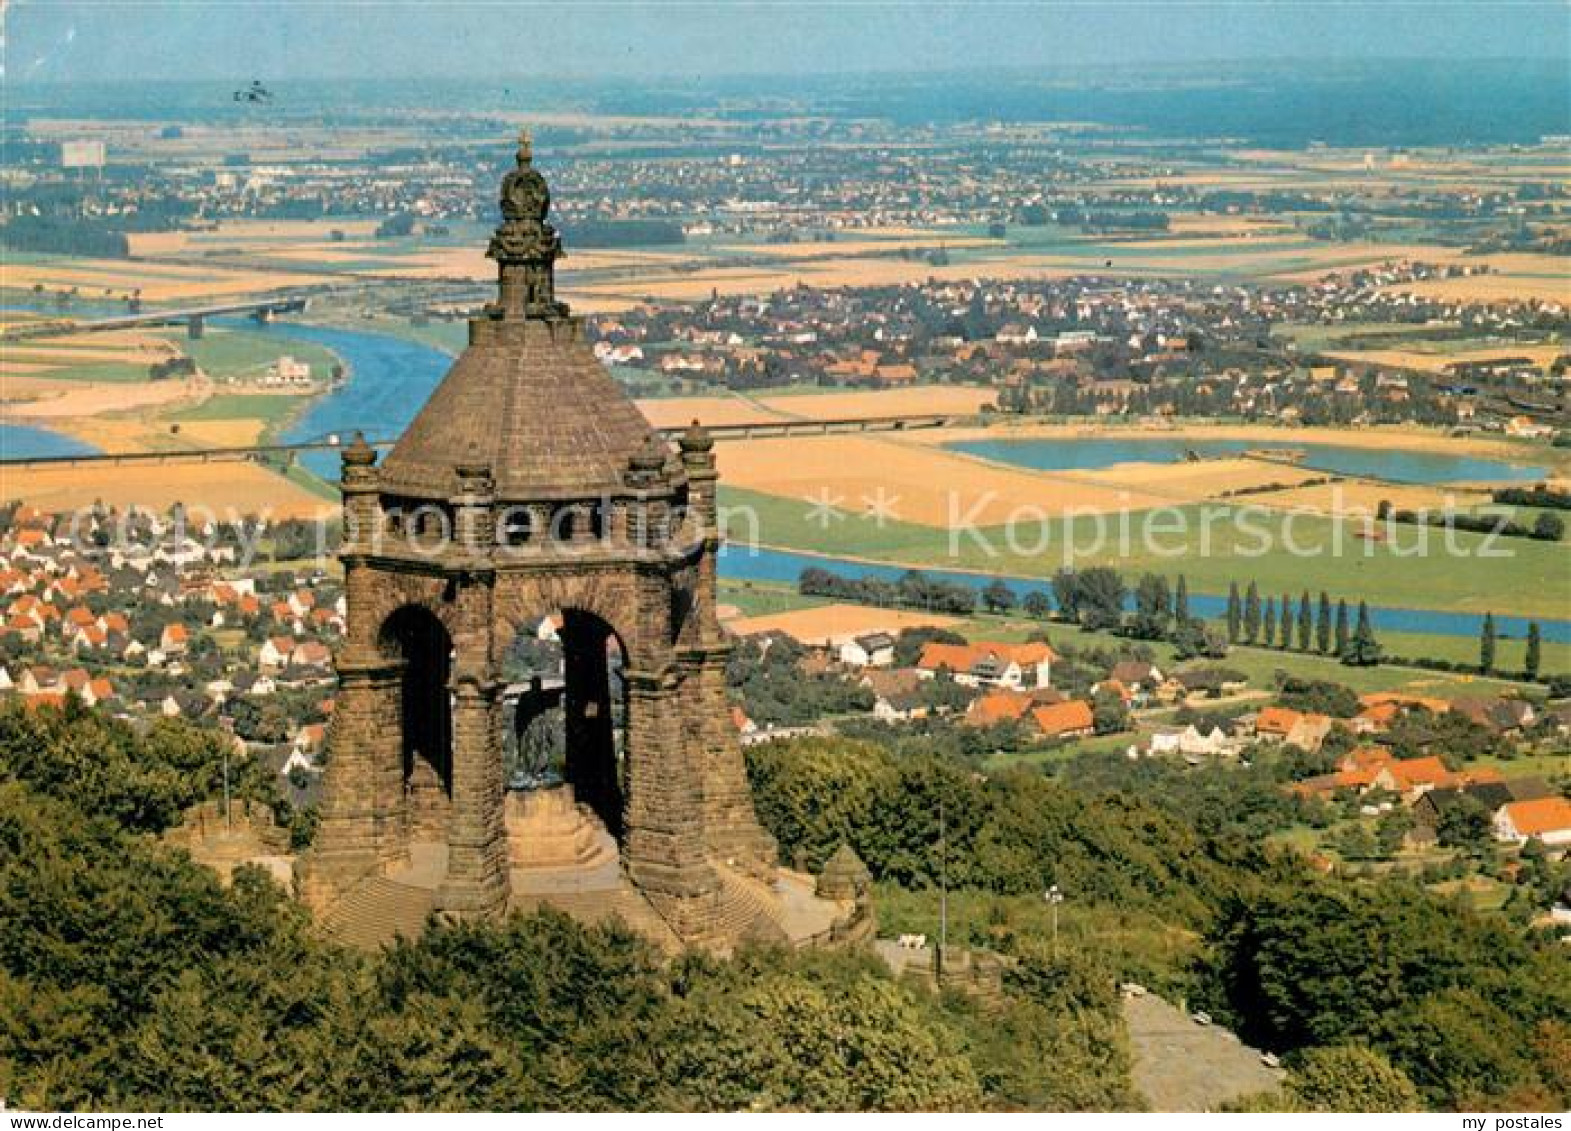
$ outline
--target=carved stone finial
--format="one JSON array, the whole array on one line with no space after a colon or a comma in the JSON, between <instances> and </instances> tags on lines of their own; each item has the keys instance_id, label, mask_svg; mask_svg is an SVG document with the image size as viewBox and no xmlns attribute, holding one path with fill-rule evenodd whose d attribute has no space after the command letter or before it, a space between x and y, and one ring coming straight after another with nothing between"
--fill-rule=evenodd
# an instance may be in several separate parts
<instances>
[{"instance_id":1,"label":"carved stone finial","mask_svg":"<svg viewBox=\"0 0 1571 1131\"><path fill-rule=\"evenodd\" d=\"M679 439L679 445L682 452L688 454L701 454L710 452L714 445L714 439L707 429L700 424L699 420L695 418Z\"/></svg>"},{"instance_id":2,"label":"carved stone finial","mask_svg":"<svg viewBox=\"0 0 1571 1131\"><path fill-rule=\"evenodd\" d=\"M636 473L657 473L665 467L667 449L656 433L651 432L644 446L630 458L630 467Z\"/></svg>"},{"instance_id":3,"label":"carved stone finial","mask_svg":"<svg viewBox=\"0 0 1571 1131\"><path fill-rule=\"evenodd\" d=\"M500 287L499 302L490 308L490 317L513 321L530 318L559 318L567 313L567 307L554 298L554 262L562 255L561 238L547 219L551 201L549 188L541 172L532 165L532 139L527 129L520 132L515 168L502 179L499 204L504 219L493 235L486 254L499 264Z\"/></svg>"},{"instance_id":4,"label":"carved stone finial","mask_svg":"<svg viewBox=\"0 0 1571 1131\"><path fill-rule=\"evenodd\" d=\"M357 431L352 440L341 452L341 461L346 467L353 466L370 466L376 461L376 451L371 447L364 437L363 432Z\"/></svg>"}]
</instances>

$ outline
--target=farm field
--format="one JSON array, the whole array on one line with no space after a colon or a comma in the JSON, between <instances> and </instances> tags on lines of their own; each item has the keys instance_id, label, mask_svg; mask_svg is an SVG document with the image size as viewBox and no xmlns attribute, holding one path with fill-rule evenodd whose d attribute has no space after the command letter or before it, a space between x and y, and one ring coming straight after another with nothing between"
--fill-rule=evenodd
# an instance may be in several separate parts
<instances>
[{"instance_id":1,"label":"farm field","mask_svg":"<svg viewBox=\"0 0 1571 1131\"><path fill-rule=\"evenodd\" d=\"M1420 511L1469 510L1492 506L1489 492L1448 485L1424 486L1390 484L1366 480L1344 479L1337 482L1311 485L1252 495L1249 502L1290 510L1312 510L1320 513L1373 517L1382 502L1389 502L1394 509Z\"/></svg>"},{"instance_id":2,"label":"farm field","mask_svg":"<svg viewBox=\"0 0 1571 1131\"><path fill-rule=\"evenodd\" d=\"M27 383L19 400L0 400L0 418L45 420L74 434L79 426L96 417L136 410L149 410L201 396L211 384L204 378L178 378L155 382L147 381L144 374L141 381L52 380L47 382L34 380ZM11 383L7 378L7 393Z\"/></svg>"},{"instance_id":3,"label":"farm field","mask_svg":"<svg viewBox=\"0 0 1571 1131\"><path fill-rule=\"evenodd\" d=\"M637 400L638 407L650 424L658 428L684 427L696 419L707 426L720 426L764 423L780 420L777 415L765 409L756 402L736 396L715 394L706 396L660 398L645 398Z\"/></svg>"},{"instance_id":4,"label":"farm field","mask_svg":"<svg viewBox=\"0 0 1571 1131\"><path fill-rule=\"evenodd\" d=\"M972 439L1137 436L1178 437L1197 440L1236 440L1265 447L1288 448L1303 445L1325 445L1454 454L1571 468L1571 451L1504 437L1483 435L1453 436L1441 431L1412 426L1351 428L1317 427L1285 427L1266 424L1238 424L1183 421L1159 426L1045 422L1037 420L996 418L985 427L945 429L941 434L916 432L902 438L913 443L946 444Z\"/></svg>"},{"instance_id":5,"label":"farm field","mask_svg":"<svg viewBox=\"0 0 1571 1131\"><path fill-rule=\"evenodd\" d=\"M338 360L333 353L315 343L245 330L211 327L205 337L193 341L175 332L88 335L47 340L62 364L20 377L7 376L0 388L0 419L32 420L113 453L253 444L309 402L301 393L277 394L238 382L256 381L283 354L309 365L317 382L326 382ZM183 355L197 362L200 375L151 381L147 374L148 362ZM138 358L137 363L78 360L105 352L90 345L100 337L107 344Z\"/></svg>"},{"instance_id":6,"label":"farm field","mask_svg":"<svg viewBox=\"0 0 1571 1131\"><path fill-rule=\"evenodd\" d=\"M1136 493L1066 476L1059 479L872 435L854 434L724 441L717 445L717 461L723 482L730 487L780 497L805 506L818 499L833 501L847 512L861 517L873 506L884 506L884 523L892 518L933 528L948 527L967 514L982 525L1000 524L1019 512L1058 517L1076 509L1101 513L1159 506L1169 500L1157 491Z\"/></svg>"},{"instance_id":7,"label":"farm field","mask_svg":"<svg viewBox=\"0 0 1571 1131\"><path fill-rule=\"evenodd\" d=\"M29 292L40 286L49 291L77 289L83 298L121 300L136 295L145 303L163 303L196 299L240 297L288 287L319 285L331 281L330 277L302 271L234 269L205 264L198 266L166 262L115 260L92 260L50 257L29 261L9 260L0 267L0 288Z\"/></svg>"},{"instance_id":8,"label":"farm field","mask_svg":"<svg viewBox=\"0 0 1571 1131\"><path fill-rule=\"evenodd\" d=\"M638 406L650 423L660 428L681 427L696 419L708 427L776 422L786 420L856 420L908 415L954 414L967 415L979 413L984 406L996 403L996 391L972 386L927 385L889 390L845 390L811 387L785 394L770 389L754 395L723 394L639 399Z\"/></svg>"},{"instance_id":9,"label":"farm field","mask_svg":"<svg viewBox=\"0 0 1571 1131\"><path fill-rule=\"evenodd\" d=\"M1335 488L1342 488L1346 507L1375 506L1382 497L1429 505L1445 499L1445 489L1396 489L1359 481L1315 487L1299 486L1327 477L1315 469L1244 459L1218 459L1179 463L1131 462L1093 470L1035 471L936 447L972 437L1079 435L1100 434L1084 429L953 429L905 434L802 436L724 441L716 451L726 485L797 500L839 499L841 508L857 514L880 498L888 508L886 517L945 529L963 519L982 525L1047 516L1135 511L1239 496L1237 503L1332 509ZM1355 444L1380 443L1380 438L1354 432L1186 428L1181 435L1199 438L1246 438L1278 446L1350 436ZM1404 434L1407 445L1424 451L1426 437ZM1449 441L1452 450L1475 450ZM816 409L824 397L810 401Z\"/></svg>"},{"instance_id":10,"label":"farm field","mask_svg":"<svg viewBox=\"0 0 1571 1131\"><path fill-rule=\"evenodd\" d=\"M836 644L855 636L876 632L896 634L906 629L921 627L948 627L960 623L958 618L907 610L888 609L842 603L833 603L754 616L740 617L727 622L726 628L740 636L772 631L782 632L802 643L815 645Z\"/></svg>"},{"instance_id":11,"label":"farm field","mask_svg":"<svg viewBox=\"0 0 1571 1131\"><path fill-rule=\"evenodd\" d=\"M100 503L123 509L134 506L164 511L177 502L190 507L205 506L221 516L268 515L274 518L312 518L337 515L338 506L262 465L247 461L221 461L116 466L107 472L101 467L52 467L0 468L0 497L19 500L47 511L65 512Z\"/></svg>"},{"instance_id":12,"label":"farm field","mask_svg":"<svg viewBox=\"0 0 1571 1131\"><path fill-rule=\"evenodd\" d=\"M733 539L834 557L996 575L1048 578L1067 562L1081 568L1104 563L1131 575L1146 571L1185 575L1193 591L1225 595L1230 583L1256 582L1264 595L1326 590L1333 597L1393 607L1536 616L1556 616L1571 566L1571 548L1523 539L1499 540L1506 557L1478 560L1485 537L1461 532L1452 533L1458 556L1444 554L1443 532L1430 532L1428 556L1415 554L1426 532L1420 528L1401 528L1398 539L1379 543L1362 541L1353 523L1320 516L1283 514L1264 506L1249 510L1241 528L1236 516L1206 524L1196 507L1165 513L1147 543L1138 514L1099 521L1095 516L1050 519L1018 530L1012 544L1006 529L980 523L957 534L907 521L886 521L881 527L863 514L861 506L825 526L806 501L727 486L723 478L720 499Z\"/></svg>"},{"instance_id":13,"label":"farm field","mask_svg":"<svg viewBox=\"0 0 1571 1131\"><path fill-rule=\"evenodd\" d=\"M1530 344L1508 342L1490 346L1447 348L1452 343L1419 341L1402 348L1344 350L1328 351L1326 357L1353 363L1415 369L1439 374L1452 364L1493 361L1508 358L1526 357L1545 371L1556 358L1566 353L1568 347L1562 343Z\"/></svg>"},{"instance_id":14,"label":"farm field","mask_svg":"<svg viewBox=\"0 0 1571 1131\"><path fill-rule=\"evenodd\" d=\"M833 390L809 391L787 396L758 394L756 400L783 416L813 419L857 419L907 415L948 414L977 414L986 406L996 405L997 390L969 386L947 385L926 385L900 389L852 391Z\"/></svg>"}]
</instances>

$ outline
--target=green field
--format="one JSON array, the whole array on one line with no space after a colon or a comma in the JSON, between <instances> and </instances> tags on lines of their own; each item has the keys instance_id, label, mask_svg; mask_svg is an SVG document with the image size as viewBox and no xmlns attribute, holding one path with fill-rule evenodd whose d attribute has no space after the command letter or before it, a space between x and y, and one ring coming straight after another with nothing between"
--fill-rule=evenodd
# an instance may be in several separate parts
<instances>
[{"instance_id":1,"label":"green field","mask_svg":"<svg viewBox=\"0 0 1571 1131\"><path fill-rule=\"evenodd\" d=\"M743 508L751 508L761 544L834 556L1010 576L1048 578L1069 559L1077 568L1109 564L1132 576L1147 571L1186 576L1192 591L1224 596L1230 583L1257 583L1263 597L1326 590L1333 598L1393 607L1563 618L1571 601L1571 549L1566 545L1453 532L1450 554L1444 530L1402 526L1393 540L1381 543L1360 541L1350 521L1252 508L1244 530L1230 517L1202 524L1200 506L1176 507L1189 532L1144 539L1141 515L1129 515L1127 539L1116 516L1052 521L1046 529L1022 529L1012 545L1001 527L957 534L911 523L889 522L882 527L847 520L825 528L812 520L802 501L723 487L719 496L734 535L745 542L751 531ZM1298 555L1284 545L1284 531L1299 550L1321 552ZM1044 544L1042 552L1020 552Z\"/></svg>"},{"instance_id":2,"label":"green field","mask_svg":"<svg viewBox=\"0 0 1571 1131\"><path fill-rule=\"evenodd\" d=\"M308 398L286 394L218 394L200 404L171 415L168 419L180 421L243 420L259 420L270 426L275 425L309 403Z\"/></svg>"},{"instance_id":3,"label":"green field","mask_svg":"<svg viewBox=\"0 0 1571 1131\"><path fill-rule=\"evenodd\" d=\"M209 327L203 338L194 340L172 335L170 340L206 373L217 378L258 377L283 354L311 365L313 377L319 380L327 379L338 359L331 351L314 343L272 334Z\"/></svg>"},{"instance_id":4,"label":"green field","mask_svg":"<svg viewBox=\"0 0 1571 1131\"><path fill-rule=\"evenodd\" d=\"M39 374L52 379L88 382L117 383L135 383L149 380L149 365L122 362L98 362L76 365L65 365ZM31 358L50 364L59 364L59 355L29 355L7 351L6 356L9 360L24 362Z\"/></svg>"},{"instance_id":5,"label":"green field","mask_svg":"<svg viewBox=\"0 0 1571 1131\"><path fill-rule=\"evenodd\" d=\"M1504 679L1486 679L1472 675L1390 665L1368 668L1346 666L1333 656L1237 645L1220 664L1245 673L1252 689L1270 691L1280 675L1337 682L1361 694L1400 690L1437 698L1454 699L1514 692L1541 693L1541 688ZM1167 670L1175 666L1172 647L1164 642L1137 642L1106 632L1088 632L1064 623L1038 621L1019 615L1001 616L977 613L957 628L967 638L1015 642L1043 633L1058 648L1115 650L1137 644L1150 649L1157 664ZM801 596L793 587L777 583L725 580L720 587L720 602L737 606L746 616L764 615L830 603L826 599ZM1461 662L1477 662L1477 642L1471 638L1382 631L1378 639L1389 655L1430 657ZM1571 644L1544 642L1542 667L1545 672L1571 672ZM1514 670L1521 666L1522 641L1501 639L1496 651L1500 668ZM1053 761L1055 752L1047 751L1026 760ZM1193 667L1214 661L1194 661Z\"/></svg>"}]
</instances>

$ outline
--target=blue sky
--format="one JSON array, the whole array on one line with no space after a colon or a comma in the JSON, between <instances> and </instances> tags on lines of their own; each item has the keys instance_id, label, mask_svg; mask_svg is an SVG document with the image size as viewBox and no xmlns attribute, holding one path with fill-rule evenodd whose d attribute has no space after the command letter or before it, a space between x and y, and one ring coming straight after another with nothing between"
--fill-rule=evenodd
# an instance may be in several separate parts
<instances>
[{"instance_id":1,"label":"blue sky","mask_svg":"<svg viewBox=\"0 0 1571 1131\"><path fill-rule=\"evenodd\" d=\"M1192 2L851 3L521 3L430 0L423 3L219 0L22 0L7 11L5 73L8 80L77 82L102 79L210 80L402 77L615 76L844 73L1006 67L1194 63L1217 60L1536 57L1571 59L1571 8L1562 0L1455 3L1432 0Z\"/></svg>"}]
</instances>

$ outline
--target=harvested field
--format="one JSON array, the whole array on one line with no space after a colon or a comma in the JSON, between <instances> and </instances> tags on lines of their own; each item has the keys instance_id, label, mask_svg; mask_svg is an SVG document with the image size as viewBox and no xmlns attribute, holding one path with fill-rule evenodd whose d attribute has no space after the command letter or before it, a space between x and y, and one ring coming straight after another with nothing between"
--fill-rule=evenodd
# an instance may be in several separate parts
<instances>
[{"instance_id":1,"label":"harvested field","mask_svg":"<svg viewBox=\"0 0 1571 1131\"><path fill-rule=\"evenodd\" d=\"M1073 511L1106 513L1164 505L1172 500L1152 491L1132 492L1067 476L1012 469L921 445L856 434L724 441L717 448L719 469L726 486L748 489L800 502L804 511L820 500L832 501L843 514L839 522L875 523L875 503L882 499L886 519L943 528L962 521L985 525L1001 524L1015 517L1024 521Z\"/></svg>"},{"instance_id":2,"label":"harvested field","mask_svg":"<svg viewBox=\"0 0 1571 1131\"><path fill-rule=\"evenodd\" d=\"M662 398L643 399L636 402L646 419L656 428L674 428L686 426L695 419L708 426L736 425L777 421L779 417L755 404L737 397L721 396Z\"/></svg>"},{"instance_id":3,"label":"harvested field","mask_svg":"<svg viewBox=\"0 0 1571 1131\"><path fill-rule=\"evenodd\" d=\"M209 507L220 515L266 514L275 518L331 516L339 511L337 505L310 493L260 464L238 461L113 466L0 468L0 497L18 499L47 511L68 511L100 502L123 508L136 505L163 512L176 502Z\"/></svg>"},{"instance_id":4,"label":"harvested field","mask_svg":"<svg viewBox=\"0 0 1571 1131\"><path fill-rule=\"evenodd\" d=\"M1382 501L1389 501L1394 508L1401 510L1425 510L1464 509L1490 504L1489 493L1446 487L1409 486L1348 480L1332 484L1322 484L1251 496L1250 502L1284 509L1307 510L1328 514L1374 515Z\"/></svg>"},{"instance_id":5,"label":"harvested field","mask_svg":"<svg viewBox=\"0 0 1571 1131\"><path fill-rule=\"evenodd\" d=\"M42 380L32 379L27 390L30 396L25 402L10 405L8 415L38 419L62 419L92 416L165 405L201 395L209 385L206 379L199 377L155 382L106 382L98 383L60 380L49 382L58 392L52 396ZM11 395L10 382L7 382L6 396Z\"/></svg>"},{"instance_id":6,"label":"harvested field","mask_svg":"<svg viewBox=\"0 0 1571 1131\"><path fill-rule=\"evenodd\" d=\"M828 258L869 255L890 255L902 250L923 251L938 249L981 248L1007 248L1005 240L982 237L945 235L928 233L904 237L881 239L852 239L829 241L813 241L785 244L756 243L727 245L720 248L723 252L785 259Z\"/></svg>"},{"instance_id":7,"label":"harvested field","mask_svg":"<svg viewBox=\"0 0 1571 1131\"><path fill-rule=\"evenodd\" d=\"M328 246L344 246L330 242L330 233L335 230L343 232L347 239L363 239L371 236L378 222L373 220L350 219L317 221L295 221L237 220L223 222L216 231L133 233L128 236L132 254L139 257L185 254L205 254L218 251L250 253L275 250L283 246L321 240Z\"/></svg>"},{"instance_id":8,"label":"harvested field","mask_svg":"<svg viewBox=\"0 0 1571 1131\"><path fill-rule=\"evenodd\" d=\"M1571 306L1571 283L1564 274L1557 276L1533 276L1502 274L1490 274L1470 277L1422 281L1392 285L1384 290L1412 294L1424 297L1468 302L1499 303L1535 300Z\"/></svg>"},{"instance_id":9,"label":"harvested field","mask_svg":"<svg viewBox=\"0 0 1571 1131\"><path fill-rule=\"evenodd\" d=\"M261 419L228 419L196 420L189 419L180 421L180 437L195 447L207 448L250 447L260 442L265 425Z\"/></svg>"},{"instance_id":10,"label":"harvested field","mask_svg":"<svg viewBox=\"0 0 1571 1131\"><path fill-rule=\"evenodd\" d=\"M947 429L937 432L913 432L903 439L913 443L946 444L959 440L1065 436L1106 437L1151 435L1178 438L1241 440L1264 447L1289 447L1308 444L1321 444L1467 455L1561 466L1571 465L1571 453L1541 445L1531 445L1479 435L1461 437L1434 430L1388 427L1341 429L1329 427L1288 428L1263 425L1216 425L1187 423L1157 427L1098 426L998 420L989 428Z\"/></svg>"},{"instance_id":11,"label":"harvested field","mask_svg":"<svg viewBox=\"0 0 1571 1131\"><path fill-rule=\"evenodd\" d=\"M120 298L137 291L145 302L164 302L190 298L247 295L285 287L311 285L330 281L327 276L281 271L255 271L109 260L60 260L23 263L8 263L0 267L0 287L28 289L40 284L48 290L80 288L85 297L100 297L103 292Z\"/></svg>"},{"instance_id":12,"label":"harvested field","mask_svg":"<svg viewBox=\"0 0 1571 1131\"><path fill-rule=\"evenodd\" d=\"M496 274L496 263L486 258L482 247L452 247L433 249L399 257L389 257L385 267L379 267L376 272L415 278L458 278L492 280ZM664 274L675 265L694 261L694 253L690 250L675 249L669 252L592 249L577 251L570 249L560 265L559 274L565 280L564 293L571 290L571 278L577 272L618 268L633 269L644 268Z\"/></svg>"},{"instance_id":13,"label":"harvested field","mask_svg":"<svg viewBox=\"0 0 1571 1131\"><path fill-rule=\"evenodd\" d=\"M1275 484L1291 487L1326 476L1322 471L1249 459L1214 459L1195 462L1138 462L1119 464L1092 471L1063 472L1063 476L1099 485L1167 495L1172 502L1188 503L1244 491L1253 492Z\"/></svg>"},{"instance_id":14,"label":"harvested field","mask_svg":"<svg viewBox=\"0 0 1571 1131\"><path fill-rule=\"evenodd\" d=\"M745 636L772 631L781 632L804 644L818 646L837 645L853 637L874 632L886 632L894 636L904 629L923 627L948 627L960 622L957 618L911 611L891 610L851 604L832 604L767 615L729 620L726 627L736 635Z\"/></svg>"},{"instance_id":15,"label":"harvested field","mask_svg":"<svg viewBox=\"0 0 1571 1131\"><path fill-rule=\"evenodd\" d=\"M1567 352L1568 347L1563 344L1523 344L1503 343L1495 347L1447 351L1439 348L1428 349L1416 344L1410 348L1343 351L1329 352L1325 356L1348 362L1414 369L1438 373L1453 364L1490 361L1507 358L1528 357L1541 369L1547 369L1556 358Z\"/></svg>"},{"instance_id":16,"label":"harvested field","mask_svg":"<svg viewBox=\"0 0 1571 1131\"><path fill-rule=\"evenodd\" d=\"M906 415L947 414L978 414L983 406L996 404L997 390L955 385L927 385L900 389L812 393L784 396L758 396L758 402L781 415L809 419L866 419Z\"/></svg>"}]
</instances>

